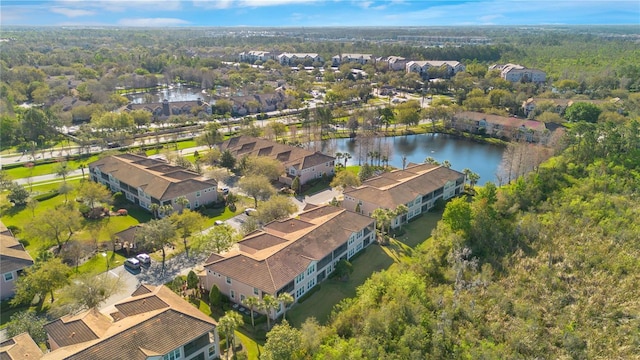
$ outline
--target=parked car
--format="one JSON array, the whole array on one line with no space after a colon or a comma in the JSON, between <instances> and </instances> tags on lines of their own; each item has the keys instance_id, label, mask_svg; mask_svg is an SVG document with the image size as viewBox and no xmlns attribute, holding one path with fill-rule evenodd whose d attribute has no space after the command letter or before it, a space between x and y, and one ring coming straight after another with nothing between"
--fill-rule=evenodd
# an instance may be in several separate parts
<instances>
[{"instance_id":1,"label":"parked car","mask_svg":"<svg viewBox=\"0 0 640 360\"><path fill-rule=\"evenodd\" d=\"M129 258L125 260L124 265L126 267L133 270L139 270L141 265L140 261L138 259L134 258Z\"/></svg>"},{"instance_id":2,"label":"parked car","mask_svg":"<svg viewBox=\"0 0 640 360\"><path fill-rule=\"evenodd\" d=\"M141 253L136 256L136 259L139 260L142 265L150 265L151 261L151 260L149 255L145 253Z\"/></svg>"},{"instance_id":3,"label":"parked car","mask_svg":"<svg viewBox=\"0 0 640 360\"><path fill-rule=\"evenodd\" d=\"M214 223L214 225L222 225L224 222L220 220L216 220Z\"/></svg>"},{"instance_id":4,"label":"parked car","mask_svg":"<svg viewBox=\"0 0 640 360\"><path fill-rule=\"evenodd\" d=\"M221 187L221 192L225 195L227 195L229 192L229 188L227 187L223 187L222 189Z\"/></svg>"},{"instance_id":5,"label":"parked car","mask_svg":"<svg viewBox=\"0 0 640 360\"><path fill-rule=\"evenodd\" d=\"M257 210L253 208L246 208L244 212L248 216L252 214L250 213L257 212Z\"/></svg>"}]
</instances>

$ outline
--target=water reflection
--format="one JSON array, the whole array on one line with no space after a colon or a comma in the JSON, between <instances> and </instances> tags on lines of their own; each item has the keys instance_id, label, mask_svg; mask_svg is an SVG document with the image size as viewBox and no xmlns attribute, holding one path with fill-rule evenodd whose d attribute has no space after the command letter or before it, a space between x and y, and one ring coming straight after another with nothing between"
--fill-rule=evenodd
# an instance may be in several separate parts
<instances>
[{"instance_id":1,"label":"water reflection","mask_svg":"<svg viewBox=\"0 0 640 360\"><path fill-rule=\"evenodd\" d=\"M501 160L504 148L496 145L481 143L444 134L421 134L416 135L363 139L337 139L326 141L320 146L321 151L328 153L347 152L351 154L352 158L348 160L347 165L360 165L369 158L369 152L377 152L389 158L389 164L398 168L402 168L402 157L406 156L407 163L411 162L418 163L424 162L427 157L431 157L440 162L447 160L452 164L452 168L460 171L465 168L469 168L481 176L479 184L483 184L488 181L496 181L495 175Z\"/></svg>"},{"instance_id":2,"label":"water reflection","mask_svg":"<svg viewBox=\"0 0 640 360\"><path fill-rule=\"evenodd\" d=\"M173 87L160 90L129 95L126 96L135 104L150 103L157 103L161 102L165 99L169 100L169 102L188 101L195 101L199 98L206 102L211 103L211 96L207 93L203 93L201 89L182 86L173 86Z\"/></svg>"}]
</instances>

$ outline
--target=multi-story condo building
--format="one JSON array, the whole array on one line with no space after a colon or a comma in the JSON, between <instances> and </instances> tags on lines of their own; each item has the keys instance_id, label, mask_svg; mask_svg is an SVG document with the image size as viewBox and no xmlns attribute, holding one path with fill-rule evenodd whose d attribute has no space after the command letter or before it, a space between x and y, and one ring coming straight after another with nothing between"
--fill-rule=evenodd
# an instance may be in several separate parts
<instances>
[{"instance_id":1,"label":"multi-story condo building","mask_svg":"<svg viewBox=\"0 0 640 360\"><path fill-rule=\"evenodd\" d=\"M266 294L276 296L284 292L290 293L296 301L333 272L337 263L343 259L349 259L375 241L375 221L369 217L329 205L317 207L312 206L295 217L281 221L274 221L264 226L262 230L251 233L238 243L237 249L221 254L212 254L205 265L205 274L201 281L208 290L214 285L234 302L241 303L245 298L253 296L261 298ZM268 315L274 319L285 310L277 309Z\"/></svg>"},{"instance_id":2,"label":"multi-story condo building","mask_svg":"<svg viewBox=\"0 0 640 360\"><path fill-rule=\"evenodd\" d=\"M533 120L510 117L465 111L455 114L451 122L451 126L458 130L472 133L485 135L512 140L524 140L530 142L540 142L544 143L548 140L550 133L545 124L545 123Z\"/></svg>"},{"instance_id":3,"label":"multi-story condo building","mask_svg":"<svg viewBox=\"0 0 640 360\"><path fill-rule=\"evenodd\" d=\"M406 169L387 172L365 181L359 187L351 187L344 190L344 199L341 205L348 210L371 216L376 208L394 210L400 205L406 205L409 212L398 216L391 221L391 226L395 228L424 212L430 210L438 199L446 200L464 192L465 174L440 165L426 164L409 164Z\"/></svg>"},{"instance_id":4,"label":"multi-story condo building","mask_svg":"<svg viewBox=\"0 0 640 360\"><path fill-rule=\"evenodd\" d=\"M332 57L332 66L337 66L342 64L351 63L358 63L364 65L370 63L375 63L376 59L372 54L342 54L340 55L336 55Z\"/></svg>"},{"instance_id":5,"label":"multi-story condo building","mask_svg":"<svg viewBox=\"0 0 640 360\"><path fill-rule=\"evenodd\" d=\"M323 154L319 152L313 152L299 147L282 144L264 139L247 136L241 136L228 139L217 146L222 151L229 150L232 155L238 159L244 156L268 156L276 159L284 165L285 173L278 180L290 186L296 176L300 179L300 184L304 184L312 180L321 178L326 175L330 177L334 175L335 157Z\"/></svg>"},{"instance_id":6,"label":"multi-story condo building","mask_svg":"<svg viewBox=\"0 0 640 360\"><path fill-rule=\"evenodd\" d=\"M164 286L141 285L127 298L100 311L94 308L80 313L64 316L43 326L47 336L48 353L43 353L28 334L19 335L0 344L0 359L62 360L111 360L116 359L139 360L211 360L220 358L219 340L216 321L203 313Z\"/></svg>"},{"instance_id":7,"label":"multi-story condo building","mask_svg":"<svg viewBox=\"0 0 640 360\"><path fill-rule=\"evenodd\" d=\"M406 63L405 68L407 73L413 72L419 74L424 77L427 76L429 68L437 68L444 69L447 75L452 76L460 72L465 70L466 68L463 64L457 61L437 61L432 60L428 61L410 61Z\"/></svg>"},{"instance_id":8,"label":"multi-story condo building","mask_svg":"<svg viewBox=\"0 0 640 360\"><path fill-rule=\"evenodd\" d=\"M266 51L262 51L252 50L254 51L242 52L239 55L239 61L244 62L254 63L256 61L266 62L268 60L275 60L276 56L274 53Z\"/></svg>"},{"instance_id":9,"label":"multi-story condo building","mask_svg":"<svg viewBox=\"0 0 640 360\"><path fill-rule=\"evenodd\" d=\"M500 70L502 78L508 81L513 82L523 82L544 83L546 80L546 74L544 71L536 69L530 69L521 65L513 64L509 64L499 65L492 65L489 69L491 70L496 69Z\"/></svg>"},{"instance_id":10,"label":"multi-story condo building","mask_svg":"<svg viewBox=\"0 0 640 360\"><path fill-rule=\"evenodd\" d=\"M0 299L2 300L13 297L15 293L15 284L19 276L25 269L34 264L34 261L21 243L16 240L12 232L0 221L0 272L2 275L2 279L0 279Z\"/></svg>"},{"instance_id":11,"label":"multi-story condo building","mask_svg":"<svg viewBox=\"0 0 640 360\"><path fill-rule=\"evenodd\" d=\"M314 62L323 63L324 59L320 55L316 53L283 53L279 55L278 54L277 58L280 64L290 66L295 66L299 64L303 64L307 66L311 66Z\"/></svg>"},{"instance_id":12,"label":"multi-story condo building","mask_svg":"<svg viewBox=\"0 0 640 360\"><path fill-rule=\"evenodd\" d=\"M128 200L150 211L151 204L166 205L172 205L178 210L182 209L176 200L182 197L189 199L188 208L196 208L202 205L209 204L217 200L217 182L212 179L206 179L197 173L178 166L171 165L162 160L149 158L140 155L130 154L119 154L105 157L89 164L90 176L91 180L105 185L115 192L122 192Z\"/></svg>"}]
</instances>

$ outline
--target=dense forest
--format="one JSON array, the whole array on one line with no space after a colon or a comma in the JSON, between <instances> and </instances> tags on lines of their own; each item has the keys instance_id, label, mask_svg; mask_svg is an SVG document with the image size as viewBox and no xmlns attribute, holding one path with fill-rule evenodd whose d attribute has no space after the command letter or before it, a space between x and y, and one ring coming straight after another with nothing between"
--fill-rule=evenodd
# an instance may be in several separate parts
<instances>
[{"instance_id":1,"label":"dense forest","mask_svg":"<svg viewBox=\"0 0 640 360\"><path fill-rule=\"evenodd\" d=\"M449 203L432 237L413 254L411 263L375 274L359 288L357 297L345 300L337 306L328 325L322 326L310 319L298 330L279 324L268 342L285 338L292 340L285 347L288 358L340 359L422 359L426 358L463 359L552 358L560 359L615 358L638 358L640 346L640 303L637 298L640 284L640 236L638 190L640 186L640 123L632 121L624 125L601 124L578 127L567 134L566 150L529 175L501 188L487 184L471 199L459 198Z\"/></svg>"}]
</instances>

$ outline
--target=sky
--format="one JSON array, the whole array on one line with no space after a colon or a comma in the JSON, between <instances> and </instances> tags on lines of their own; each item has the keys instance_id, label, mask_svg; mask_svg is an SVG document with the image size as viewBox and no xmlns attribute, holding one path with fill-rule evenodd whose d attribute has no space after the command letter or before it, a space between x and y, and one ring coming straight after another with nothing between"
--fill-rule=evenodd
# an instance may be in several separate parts
<instances>
[{"instance_id":1,"label":"sky","mask_svg":"<svg viewBox=\"0 0 640 360\"><path fill-rule=\"evenodd\" d=\"M494 25L633 25L640 27L640 0L441 0L437 1L425 0L51 0L47 1L25 0L1 0L0 5L0 26L14 25L47 26L191 27L244 26L273 27L390 26L449 26Z\"/></svg>"}]
</instances>

